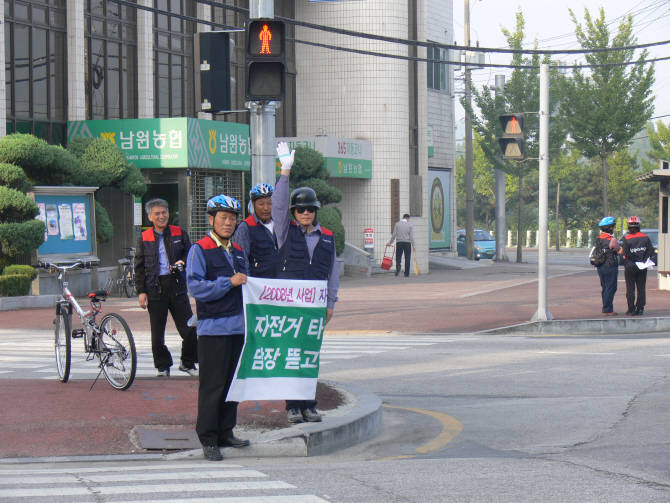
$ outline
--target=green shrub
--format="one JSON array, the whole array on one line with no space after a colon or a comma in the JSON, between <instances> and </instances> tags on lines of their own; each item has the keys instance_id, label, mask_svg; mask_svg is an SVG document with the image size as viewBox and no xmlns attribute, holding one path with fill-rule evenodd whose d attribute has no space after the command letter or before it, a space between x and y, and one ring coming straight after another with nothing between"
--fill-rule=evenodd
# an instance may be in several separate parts
<instances>
[{"instance_id":1,"label":"green shrub","mask_svg":"<svg viewBox=\"0 0 670 503\"><path fill-rule=\"evenodd\" d=\"M81 159L89 145L95 139L91 137L76 137L71 139L68 143L67 150L78 159Z\"/></svg>"},{"instance_id":2,"label":"green shrub","mask_svg":"<svg viewBox=\"0 0 670 503\"><path fill-rule=\"evenodd\" d=\"M320 225L333 232L335 238L336 250L337 256L344 252L345 245L345 230L341 222L341 214L338 208L332 207L318 209L317 218Z\"/></svg>"},{"instance_id":3,"label":"green shrub","mask_svg":"<svg viewBox=\"0 0 670 503\"><path fill-rule=\"evenodd\" d=\"M2 186L0 186L0 222L18 222L36 217L39 213L39 209L35 201L19 191Z\"/></svg>"},{"instance_id":4,"label":"green shrub","mask_svg":"<svg viewBox=\"0 0 670 503\"><path fill-rule=\"evenodd\" d=\"M110 242L113 237L114 229L106 211L102 205L96 200L95 203L96 229L96 239L98 244Z\"/></svg>"},{"instance_id":5,"label":"green shrub","mask_svg":"<svg viewBox=\"0 0 670 503\"><path fill-rule=\"evenodd\" d=\"M2 274L5 276L16 275L25 275L30 277L31 281L37 278L39 272L34 268L28 265L11 265L6 267L5 267Z\"/></svg>"},{"instance_id":6,"label":"green shrub","mask_svg":"<svg viewBox=\"0 0 670 503\"><path fill-rule=\"evenodd\" d=\"M32 281L30 276L26 275L9 275L5 276L0 276L0 296L23 296L28 295Z\"/></svg>"},{"instance_id":7,"label":"green shrub","mask_svg":"<svg viewBox=\"0 0 670 503\"><path fill-rule=\"evenodd\" d=\"M39 220L28 220L30 221L19 223L12 223L0 224L0 245L4 254L11 256L24 253L29 253L38 248L44 241L44 234L46 230L46 224Z\"/></svg>"},{"instance_id":8,"label":"green shrub","mask_svg":"<svg viewBox=\"0 0 670 503\"><path fill-rule=\"evenodd\" d=\"M12 164L0 163L0 186L5 186L22 192L27 184L27 178L24 171L19 167Z\"/></svg>"},{"instance_id":9,"label":"green shrub","mask_svg":"<svg viewBox=\"0 0 670 503\"><path fill-rule=\"evenodd\" d=\"M325 180L316 178L312 178L300 182L300 186L304 186L312 188L316 193L319 201L322 206L334 203L339 203L342 199L342 192L337 188L332 186Z\"/></svg>"},{"instance_id":10,"label":"green shrub","mask_svg":"<svg viewBox=\"0 0 670 503\"><path fill-rule=\"evenodd\" d=\"M126 175L118 184L118 188L127 194L131 194L140 197L144 195L148 189L142 173L138 167L134 164L130 162L128 171Z\"/></svg>"},{"instance_id":11,"label":"green shrub","mask_svg":"<svg viewBox=\"0 0 670 503\"><path fill-rule=\"evenodd\" d=\"M108 139L99 138L95 138L88 146L80 161L83 172L82 185L103 187L113 185L123 179L128 174L129 166L125 156L117 146Z\"/></svg>"}]
</instances>

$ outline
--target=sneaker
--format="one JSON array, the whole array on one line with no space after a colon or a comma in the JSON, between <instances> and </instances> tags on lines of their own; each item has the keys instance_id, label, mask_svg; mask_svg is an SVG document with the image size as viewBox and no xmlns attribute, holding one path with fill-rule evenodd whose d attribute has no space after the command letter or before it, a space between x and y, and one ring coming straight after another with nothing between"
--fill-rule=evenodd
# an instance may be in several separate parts
<instances>
[{"instance_id":1,"label":"sneaker","mask_svg":"<svg viewBox=\"0 0 670 503\"><path fill-rule=\"evenodd\" d=\"M168 369L164 369L166 370L159 370L157 373L156 377L169 377L170 375L170 370Z\"/></svg>"},{"instance_id":2,"label":"sneaker","mask_svg":"<svg viewBox=\"0 0 670 503\"><path fill-rule=\"evenodd\" d=\"M303 421L303 416L300 410L296 408L288 410L287 414L287 418L289 423L302 423Z\"/></svg>"},{"instance_id":3,"label":"sneaker","mask_svg":"<svg viewBox=\"0 0 670 503\"><path fill-rule=\"evenodd\" d=\"M643 315L644 311L644 307L640 308L637 308L636 313L636 315L640 316Z\"/></svg>"},{"instance_id":4,"label":"sneaker","mask_svg":"<svg viewBox=\"0 0 670 503\"><path fill-rule=\"evenodd\" d=\"M615 312L610 312L606 313L602 313L603 316L615 316L619 313Z\"/></svg>"},{"instance_id":5,"label":"sneaker","mask_svg":"<svg viewBox=\"0 0 670 503\"><path fill-rule=\"evenodd\" d=\"M321 422L322 420L322 416L318 413L314 407L313 407L306 409L302 410L302 416L306 422Z\"/></svg>"},{"instance_id":6,"label":"sneaker","mask_svg":"<svg viewBox=\"0 0 670 503\"><path fill-rule=\"evenodd\" d=\"M628 309L626 313L627 316L633 316L637 314L636 310L634 309Z\"/></svg>"},{"instance_id":7,"label":"sneaker","mask_svg":"<svg viewBox=\"0 0 670 503\"><path fill-rule=\"evenodd\" d=\"M195 377L199 376L199 372L196 367L191 368L187 368L182 364L179 365L179 370L187 373L191 376Z\"/></svg>"}]
</instances>

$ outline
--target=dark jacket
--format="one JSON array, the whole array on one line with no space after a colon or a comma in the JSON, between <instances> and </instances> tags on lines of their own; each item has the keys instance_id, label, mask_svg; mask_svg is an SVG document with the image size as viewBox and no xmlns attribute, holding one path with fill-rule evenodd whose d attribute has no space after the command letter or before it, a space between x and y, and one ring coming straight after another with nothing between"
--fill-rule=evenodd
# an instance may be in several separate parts
<instances>
[{"instance_id":1,"label":"dark jacket","mask_svg":"<svg viewBox=\"0 0 670 503\"><path fill-rule=\"evenodd\" d=\"M254 277L273 278L277 278L277 243L276 236L268 230L265 226L258 222L253 214L240 223L235 232L235 237L244 236L239 243L246 254L248 262L248 275Z\"/></svg>"},{"instance_id":2,"label":"dark jacket","mask_svg":"<svg viewBox=\"0 0 670 503\"><path fill-rule=\"evenodd\" d=\"M606 265L612 267L618 267L617 255L616 251L610 248L610 242L613 237L610 233L602 232L598 237L596 241L596 245L601 247L605 254L606 260L601 266Z\"/></svg>"},{"instance_id":3,"label":"dark jacket","mask_svg":"<svg viewBox=\"0 0 670 503\"><path fill-rule=\"evenodd\" d=\"M287 238L279 251L277 278L283 279L328 280L331 272L335 245L333 232L321 226L321 236L313 251L311 261L307 244L304 234L294 221L290 223Z\"/></svg>"},{"instance_id":4,"label":"dark jacket","mask_svg":"<svg viewBox=\"0 0 670 503\"><path fill-rule=\"evenodd\" d=\"M220 276L231 277L238 272L246 274L244 266L244 256L240 245L233 242L231 251L233 266L229 261L225 253L210 236L206 236L194 244L202 249L206 267L206 280L215 282ZM201 301L196 299L196 308L198 319L215 319L233 316L241 313L243 308L242 297L242 285L232 288L221 298L210 301Z\"/></svg>"},{"instance_id":5,"label":"dark jacket","mask_svg":"<svg viewBox=\"0 0 670 503\"><path fill-rule=\"evenodd\" d=\"M653 255L654 248L650 238L645 234L641 232L637 232L635 234L630 233L625 236L622 245L624 257L624 266L627 268L631 268L638 269L636 263L637 262L644 262Z\"/></svg>"},{"instance_id":6,"label":"dark jacket","mask_svg":"<svg viewBox=\"0 0 670 503\"><path fill-rule=\"evenodd\" d=\"M146 293L149 298L160 298L160 293L158 289L159 261L157 234L153 227L146 230L138 237L135 254L135 275L138 294ZM191 244L188 234L178 226L169 225L163 232L163 239L170 266L181 260L185 263ZM173 274L173 286L175 293L179 294L187 292L185 271Z\"/></svg>"}]
</instances>

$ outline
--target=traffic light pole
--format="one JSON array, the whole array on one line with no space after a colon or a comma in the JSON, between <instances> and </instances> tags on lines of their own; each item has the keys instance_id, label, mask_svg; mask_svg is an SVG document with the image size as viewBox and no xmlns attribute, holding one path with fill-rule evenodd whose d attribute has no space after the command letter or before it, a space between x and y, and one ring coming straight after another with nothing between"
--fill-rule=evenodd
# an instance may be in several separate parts
<instances>
[{"instance_id":1,"label":"traffic light pole","mask_svg":"<svg viewBox=\"0 0 670 503\"><path fill-rule=\"evenodd\" d=\"M280 102L272 101L261 102L251 101L246 104L250 111L251 157L251 168L252 184L265 183L275 186L276 178L275 160L276 156L275 121L275 110L280 106ZM250 19L274 19L274 0L250 0L249 4L250 12Z\"/></svg>"},{"instance_id":2,"label":"traffic light pole","mask_svg":"<svg viewBox=\"0 0 670 503\"><path fill-rule=\"evenodd\" d=\"M553 317L548 310L547 301L548 296L547 289L547 281L548 269L547 265L548 249L548 182L549 160L549 64L540 64L540 100L539 123L539 231L538 246L539 250L538 273L538 309L531 321L543 321L552 320Z\"/></svg>"},{"instance_id":3,"label":"traffic light pole","mask_svg":"<svg viewBox=\"0 0 670 503\"><path fill-rule=\"evenodd\" d=\"M468 110L471 106L471 93L470 89L471 81L471 71L467 65L467 57L466 55L465 78L465 98L468 108L465 112L465 120L466 178L466 258L469 260L474 260L474 185L472 133L472 124L471 117ZM470 46L470 15L469 0L465 0L464 8L465 46Z\"/></svg>"},{"instance_id":4,"label":"traffic light pole","mask_svg":"<svg viewBox=\"0 0 670 503\"><path fill-rule=\"evenodd\" d=\"M496 215L496 261L509 261L506 251L506 173L501 170L495 170L495 193ZM496 75L495 80L495 91L496 95L504 93L505 85L505 75Z\"/></svg>"}]
</instances>

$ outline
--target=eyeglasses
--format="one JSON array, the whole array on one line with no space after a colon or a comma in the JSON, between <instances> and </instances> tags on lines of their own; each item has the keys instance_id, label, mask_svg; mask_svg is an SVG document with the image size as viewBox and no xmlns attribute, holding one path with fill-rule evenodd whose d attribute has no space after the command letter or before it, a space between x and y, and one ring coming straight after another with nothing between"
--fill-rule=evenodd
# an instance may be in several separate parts
<instances>
[{"instance_id":1,"label":"eyeglasses","mask_svg":"<svg viewBox=\"0 0 670 503\"><path fill-rule=\"evenodd\" d=\"M315 213L316 212L316 208L314 207L299 207L295 209L298 212L296 213L302 214L307 211L307 212L311 213Z\"/></svg>"}]
</instances>

